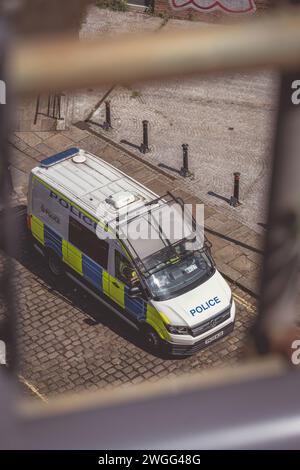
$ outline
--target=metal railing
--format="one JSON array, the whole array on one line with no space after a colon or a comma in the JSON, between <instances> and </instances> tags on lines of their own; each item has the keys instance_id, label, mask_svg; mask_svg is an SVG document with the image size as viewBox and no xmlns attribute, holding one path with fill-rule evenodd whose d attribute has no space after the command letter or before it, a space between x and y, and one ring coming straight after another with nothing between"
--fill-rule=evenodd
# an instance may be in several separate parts
<instances>
[{"instance_id":1,"label":"metal railing","mask_svg":"<svg viewBox=\"0 0 300 470\"><path fill-rule=\"evenodd\" d=\"M13 88L16 93L46 92L50 89L57 90L97 86L118 82L121 85L135 81L161 79L194 73L213 73L223 71L237 71L243 69L255 69L263 67L275 67L284 70L297 69L300 65L300 17L297 8L289 8L280 12L270 14L269 16L229 26L214 26L176 31L161 31L153 33L129 35L81 41L61 37L53 39L15 43L10 51L9 70Z\"/></svg>"}]
</instances>

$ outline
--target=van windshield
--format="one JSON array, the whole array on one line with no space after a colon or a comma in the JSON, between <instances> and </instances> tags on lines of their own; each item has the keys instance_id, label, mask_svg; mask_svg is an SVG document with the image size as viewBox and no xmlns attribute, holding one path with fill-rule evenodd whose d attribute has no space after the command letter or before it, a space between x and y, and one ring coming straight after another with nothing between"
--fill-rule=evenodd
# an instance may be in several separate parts
<instances>
[{"instance_id":1,"label":"van windshield","mask_svg":"<svg viewBox=\"0 0 300 470\"><path fill-rule=\"evenodd\" d=\"M169 250L165 250L152 256L148 261L152 266L155 261L157 268L146 280L146 282L154 300L160 301L170 299L179 296L203 283L213 275L215 269L211 259L207 252L203 250L191 251L187 251L184 256L170 257L170 253L165 253ZM169 255L168 261L164 258ZM143 261L147 265L147 259Z\"/></svg>"}]
</instances>

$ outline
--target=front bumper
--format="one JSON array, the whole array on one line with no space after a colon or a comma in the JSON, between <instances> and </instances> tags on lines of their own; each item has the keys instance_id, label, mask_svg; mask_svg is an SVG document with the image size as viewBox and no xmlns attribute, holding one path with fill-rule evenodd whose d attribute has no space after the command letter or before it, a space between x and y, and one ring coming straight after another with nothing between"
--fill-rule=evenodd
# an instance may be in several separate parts
<instances>
[{"instance_id":1,"label":"front bumper","mask_svg":"<svg viewBox=\"0 0 300 470\"><path fill-rule=\"evenodd\" d=\"M234 321L233 321L217 331L195 343L191 345L170 343L167 343L167 348L169 353L173 355L178 355L182 356L187 355L192 355L201 350L209 346L218 340L223 338L232 332L234 328Z\"/></svg>"},{"instance_id":2,"label":"front bumper","mask_svg":"<svg viewBox=\"0 0 300 470\"><path fill-rule=\"evenodd\" d=\"M191 355L203 349L219 339L221 339L233 331L236 311L235 302L233 302L231 307L230 316L226 321L210 331L204 334L197 338L187 335L170 335L170 341L167 342L167 348L169 352L173 355Z\"/></svg>"}]
</instances>

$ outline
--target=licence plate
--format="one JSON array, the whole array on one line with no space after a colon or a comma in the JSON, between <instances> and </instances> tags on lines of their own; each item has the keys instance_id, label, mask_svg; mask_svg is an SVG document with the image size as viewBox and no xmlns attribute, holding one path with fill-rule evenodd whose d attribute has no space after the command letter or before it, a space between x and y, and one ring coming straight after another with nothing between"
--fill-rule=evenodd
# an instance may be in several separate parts
<instances>
[{"instance_id":1,"label":"licence plate","mask_svg":"<svg viewBox=\"0 0 300 470\"><path fill-rule=\"evenodd\" d=\"M206 339L205 342L206 345L211 343L212 342L223 336L224 332L223 330L219 332L218 332L212 336Z\"/></svg>"}]
</instances>

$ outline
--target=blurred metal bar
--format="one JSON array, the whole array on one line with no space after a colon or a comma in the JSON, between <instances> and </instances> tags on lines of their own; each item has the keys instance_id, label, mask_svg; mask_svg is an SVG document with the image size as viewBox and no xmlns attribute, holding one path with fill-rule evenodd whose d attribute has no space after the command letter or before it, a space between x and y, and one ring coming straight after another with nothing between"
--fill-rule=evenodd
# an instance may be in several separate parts
<instances>
[{"instance_id":1,"label":"blurred metal bar","mask_svg":"<svg viewBox=\"0 0 300 470\"><path fill-rule=\"evenodd\" d=\"M15 92L40 92L52 89L62 89L98 86L109 83L125 84L137 80L148 80L194 73L207 73L266 67L279 67L286 70L294 69L300 67L300 17L298 9L291 8L284 12L260 19L231 26L218 26L182 31L162 31L151 34L136 35L77 42L66 38L59 38L53 40L15 44L10 61L10 75Z\"/></svg>"},{"instance_id":2,"label":"blurred metal bar","mask_svg":"<svg viewBox=\"0 0 300 470\"><path fill-rule=\"evenodd\" d=\"M291 96L293 91L292 86L293 81L300 78L300 70L298 74L287 74L283 76L281 81L280 104L278 114L278 121L275 134L275 144L273 164L273 175L269 206L268 230L266 235L265 256L260 299L260 308L255 331L258 349L264 353L275 351L285 354L290 361L292 343L299 334L296 324L299 317L299 287L298 289L300 262L300 197L299 186L300 164L299 152L300 144L300 108L292 103Z\"/></svg>"},{"instance_id":3,"label":"blurred metal bar","mask_svg":"<svg viewBox=\"0 0 300 470\"><path fill-rule=\"evenodd\" d=\"M299 448L300 438L300 418L299 397L300 375L295 371L284 371L282 363L265 359L235 367L187 376L163 379L156 383L144 384L99 392L86 392L85 394L67 395L50 400L46 406L35 402L28 403L23 410L26 418L16 430L12 441L6 430L4 441L9 448L60 449L65 448L74 449L130 449L226 449Z\"/></svg>"},{"instance_id":4,"label":"blurred metal bar","mask_svg":"<svg viewBox=\"0 0 300 470\"><path fill-rule=\"evenodd\" d=\"M15 371L17 363L16 335L17 330L14 285L14 275L13 257L15 257L17 241L16 237L17 232L13 215L10 209L10 197L13 190L12 185L12 178L10 173L8 136L10 131L11 117L10 111L11 107L11 101L9 81L7 79L7 58L9 54L10 42L10 34L4 22L0 20L0 73L1 79L6 83L6 105L0 105L0 219L1 230L0 251L0 340L4 341L6 345L6 360L10 371Z\"/></svg>"}]
</instances>

